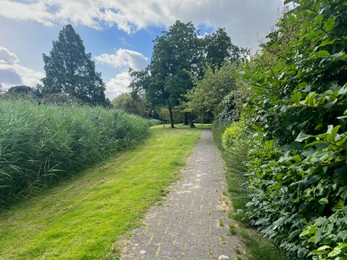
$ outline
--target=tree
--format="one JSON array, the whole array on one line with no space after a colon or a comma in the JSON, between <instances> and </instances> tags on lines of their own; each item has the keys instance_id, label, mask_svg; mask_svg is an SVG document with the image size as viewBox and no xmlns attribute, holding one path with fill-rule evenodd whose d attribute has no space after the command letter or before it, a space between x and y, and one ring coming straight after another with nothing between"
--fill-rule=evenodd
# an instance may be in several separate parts
<instances>
[{"instance_id":1,"label":"tree","mask_svg":"<svg viewBox=\"0 0 347 260\"><path fill-rule=\"evenodd\" d=\"M44 68L46 73L46 77L42 79L43 84L42 91L43 95L47 94L64 93L77 98L88 104L95 105L103 105L107 104L104 93L105 89L105 85L101 78L101 74L95 71L95 65L91 58L91 54L86 54L82 39L80 37L75 31L71 25L67 25L60 31L58 41L53 41L53 47L49 55L43 54Z\"/></svg>"},{"instance_id":2,"label":"tree","mask_svg":"<svg viewBox=\"0 0 347 260\"><path fill-rule=\"evenodd\" d=\"M207 35L203 40L204 44L205 62L206 63L213 66L218 69L227 61L234 63L237 63L243 60L248 56L249 52L247 49L234 45L231 41L230 37L223 28L219 28L219 29L210 35Z\"/></svg>"},{"instance_id":3,"label":"tree","mask_svg":"<svg viewBox=\"0 0 347 260\"><path fill-rule=\"evenodd\" d=\"M14 86L8 89L7 93L13 96L20 95L26 95L30 94L34 92L34 89L28 86L24 85L17 85L19 86Z\"/></svg>"},{"instance_id":4,"label":"tree","mask_svg":"<svg viewBox=\"0 0 347 260\"><path fill-rule=\"evenodd\" d=\"M184 110L189 112L193 112L200 115L204 115L206 113L211 113L215 115L220 112L219 106L224 97L228 95L231 91L236 90L237 86L235 78L231 75L235 72L236 66L230 62L226 63L218 69L211 66L206 66L204 73L204 77L200 80L195 80L195 87L189 91L186 96L188 101L183 104Z\"/></svg>"},{"instance_id":5,"label":"tree","mask_svg":"<svg viewBox=\"0 0 347 260\"><path fill-rule=\"evenodd\" d=\"M146 101L144 97L139 95L135 95L130 93L124 93L120 95L113 99L112 104L114 108L121 109L130 114L134 114L138 115L142 117L148 117L148 113L146 105Z\"/></svg>"},{"instance_id":6,"label":"tree","mask_svg":"<svg viewBox=\"0 0 347 260\"><path fill-rule=\"evenodd\" d=\"M135 91L144 91L147 99L153 107L164 105L168 108L170 117L171 127L174 127L173 112L173 108L179 105L184 96L193 86L191 75L195 73L198 69L200 44L195 27L191 22L185 23L177 20L163 35L156 38L152 58L148 67L142 71L131 71L130 75L134 78L130 87ZM194 126L192 122L191 120L191 126Z\"/></svg>"}]
</instances>

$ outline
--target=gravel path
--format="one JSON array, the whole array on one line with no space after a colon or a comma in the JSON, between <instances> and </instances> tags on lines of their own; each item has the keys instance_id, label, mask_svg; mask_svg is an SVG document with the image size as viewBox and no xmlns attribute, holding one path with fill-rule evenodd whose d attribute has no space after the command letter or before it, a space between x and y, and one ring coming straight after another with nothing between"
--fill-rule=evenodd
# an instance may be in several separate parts
<instances>
[{"instance_id":1,"label":"gravel path","mask_svg":"<svg viewBox=\"0 0 347 260\"><path fill-rule=\"evenodd\" d=\"M182 172L182 178L170 187L171 192L166 197L162 206L156 206L151 209L144 220L144 225L134 231L134 235L130 240L122 255L121 259L236 259L244 249L238 237L230 234L229 225L233 221L228 218L230 200L225 196L226 184L222 160L212 138L211 130L203 130L201 138L192 155L187 161L186 167Z\"/></svg>"}]
</instances>

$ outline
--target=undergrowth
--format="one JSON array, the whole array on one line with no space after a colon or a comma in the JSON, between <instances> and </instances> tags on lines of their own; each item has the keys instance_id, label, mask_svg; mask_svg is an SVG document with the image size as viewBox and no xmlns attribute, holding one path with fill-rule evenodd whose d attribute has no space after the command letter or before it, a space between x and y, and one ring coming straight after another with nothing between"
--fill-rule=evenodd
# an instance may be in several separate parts
<instances>
[{"instance_id":1,"label":"undergrowth","mask_svg":"<svg viewBox=\"0 0 347 260\"><path fill-rule=\"evenodd\" d=\"M243 121L234 122L226 126L220 123L216 120L213 126L213 130L215 139L221 149L224 160L227 168L226 175L228 186L228 190L230 194L234 211L238 213L232 215L232 217L241 223L239 234L246 246L246 254L249 260L282 260L286 259L285 255L268 240L251 228L251 225L245 214L247 210L247 204L250 200L250 193L248 187L248 177L246 176L247 166L246 167L248 153L251 149L256 138L251 138L253 134L251 130L246 127Z\"/></svg>"}]
</instances>

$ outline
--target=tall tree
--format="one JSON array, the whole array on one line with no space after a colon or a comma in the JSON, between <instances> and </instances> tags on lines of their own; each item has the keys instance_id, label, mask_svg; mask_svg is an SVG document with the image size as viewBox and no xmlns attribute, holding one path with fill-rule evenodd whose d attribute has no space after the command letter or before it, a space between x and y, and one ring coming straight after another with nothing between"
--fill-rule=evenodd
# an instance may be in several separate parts
<instances>
[{"instance_id":1,"label":"tall tree","mask_svg":"<svg viewBox=\"0 0 347 260\"><path fill-rule=\"evenodd\" d=\"M203 39L204 45L205 61L208 65L212 65L218 69L227 61L234 63L238 63L247 57L249 53L247 49L234 45L231 41L230 36L226 33L224 28L220 28L210 35L208 35Z\"/></svg>"},{"instance_id":2,"label":"tall tree","mask_svg":"<svg viewBox=\"0 0 347 260\"><path fill-rule=\"evenodd\" d=\"M177 21L164 34L156 38L152 58L150 64L145 70L137 72L132 70L131 74L133 81L131 85L133 90L144 90L148 101L154 106L164 105L168 107L170 116L171 127L174 127L173 114L172 109L178 105L183 98L187 91L193 87L191 76L192 73L196 73L198 67L200 47L196 29L191 22L185 23ZM190 126L193 126L192 121Z\"/></svg>"},{"instance_id":3,"label":"tall tree","mask_svg":"<svg viewBox=\"0 0 347 260\"><path fill-rule=\"evenodd\" d=\"M42 79L44 85L42 89L42 94L64 93L76 97L86 103L93 105L103 105L107 104L105 97L105 85L101 78L101 74L95 71L95 65L91 58L91 54L86 54L82 39L80 37L75 31L71 25L67 25L60 31L58 41L53 41L53 47L48 56L43 53L44 68L46 73L46 77Z\"/></svg>"}]
</instances>

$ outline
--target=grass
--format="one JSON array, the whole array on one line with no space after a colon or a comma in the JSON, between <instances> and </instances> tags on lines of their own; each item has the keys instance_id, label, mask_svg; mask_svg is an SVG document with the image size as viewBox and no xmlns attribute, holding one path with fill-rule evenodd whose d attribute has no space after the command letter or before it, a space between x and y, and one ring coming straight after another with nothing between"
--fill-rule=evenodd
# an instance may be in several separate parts
<instances>
[{"instance_id":1,"label":"grass","mask_svg":"<svg viewBox=\"0 0 347 260\"><path fill-rule=\"evenodd\" d=\"M248 260L283 260L288 259L284 254L271 243L259 234L252 230L243 229L239 234L241 237L247 248L247 254Z\"/></svg>"},{"instance_id":2,"label":"grass","mask_svg":"<svg viewBox=\"0 0 347 260\"><path fill-rule=\"evenodd\" d=\"M41 194L18 203L11 209L7 210L0 215L0 259L92 259L117 258L117 250L112 252L113 243L120 237L140 224L142 218L149 207L160 200L166 194L168 186L178 178L180 169L191 152L201 133L201 129L190 129L181 127L174 129L158 126L151 129L151 135L147 141L134 150L120 153L106 163L87 170L81 174L61 182L55 188L44 190Z\"/></svg>"}]
</instances>

